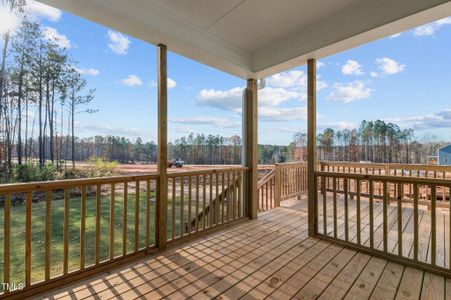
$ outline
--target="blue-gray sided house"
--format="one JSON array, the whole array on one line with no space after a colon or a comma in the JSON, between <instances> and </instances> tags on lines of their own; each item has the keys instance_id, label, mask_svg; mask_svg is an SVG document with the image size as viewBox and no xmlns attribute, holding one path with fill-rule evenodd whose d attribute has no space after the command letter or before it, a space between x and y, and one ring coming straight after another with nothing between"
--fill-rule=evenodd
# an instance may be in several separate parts
<instances>
[{"instance_id":1,"label":"blue-gray sided house","mask_svg":"<svg viewBox=\"0 0 451 300\"><path fill-rule=\"evenodd\" d=\"M438 159L439 165L451 165L451 144L438 149Z\"/></svg>"}]
</instances>

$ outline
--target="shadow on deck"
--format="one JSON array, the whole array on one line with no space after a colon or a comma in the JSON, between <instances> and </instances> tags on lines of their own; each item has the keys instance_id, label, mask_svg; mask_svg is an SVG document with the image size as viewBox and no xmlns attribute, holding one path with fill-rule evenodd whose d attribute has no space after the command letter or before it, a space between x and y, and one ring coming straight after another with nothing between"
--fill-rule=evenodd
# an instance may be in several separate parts
<instances>
[{"instance_id":1,"label":"shadow on deck","mask_svg":"<svg viewBox=\"0 0 451 300\"><path fill-rule=\"evenodd\" d=\"M261 299L265 298L274 299L344 299L451 299L451 280L446 278L394 263L314 238L307 238L307 204L304 198L302 201L292 200L284 202L281 207L261 214L257 220L248 221L227 229L220 231L124 266L39 296L39 299L83 299L87 298L108 299L156 299L160 298L175 299Z\"/></svg>"}]
</instances>

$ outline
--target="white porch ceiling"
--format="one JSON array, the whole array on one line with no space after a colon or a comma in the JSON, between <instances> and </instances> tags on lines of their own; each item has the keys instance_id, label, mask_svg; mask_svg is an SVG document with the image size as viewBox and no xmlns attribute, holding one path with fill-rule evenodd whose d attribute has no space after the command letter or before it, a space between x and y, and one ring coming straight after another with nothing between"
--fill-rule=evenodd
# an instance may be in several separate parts
<instances>
[{"instance_id":1,"label":"white porch ceiling","mask_svg":"<svg viewBox=\"0 0 451 300\"><path fill-rule=\"evenodd\" d=\"M109 27L153 44L163 43L167 45L169 50L224 71L243 78L255 77L260 78L304 63L310 58L320 58L429 22L451 15L451 0L445 0L127 0L39 0L39 1Z\"/></svg>"}]
</instances>

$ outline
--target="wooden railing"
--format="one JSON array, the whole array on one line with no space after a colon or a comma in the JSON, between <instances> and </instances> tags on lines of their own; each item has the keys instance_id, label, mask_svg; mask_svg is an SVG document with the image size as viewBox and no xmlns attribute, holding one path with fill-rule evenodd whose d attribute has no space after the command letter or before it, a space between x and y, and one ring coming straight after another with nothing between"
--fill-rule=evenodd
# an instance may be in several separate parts
<instances>
[{"instance_id":1,"label":"wooden railing","mask_svg":"<svg viewBox=\"0 0 451 300\"><path fill-rule=\"evenodd\" d=\"M245 190L245 181L247 168L235 168L225 169L176 173L168 174L168 185L169 189L168 202L168 242L175 241L183 237L192 235L201 231L239 219L248 215L247 209L247 204L244 200Z\"/></svg>"},{"instance_id":2,"label":"wooden railing","mask_svg":"<svg viewBox=\"0 0 451 300\"><path fill-rule=\"evenodd\" d=\"M402 176L406 176L422 178L451 178L451 166L430 165L416 164L383 163L364 163L344 162L322 161L318 163L318 170L330 172L350 173L359 174L385 175Z\"/></svg>"},{"instance_id":3,"label":"wooden railing","mask_svg":"<svg viewBox=\"0 0 451 300\"><path fill-rule=\"evenodd\" d=\"M257 187L259 200L258 203L258 211L266 211L280 206L280 202L289 199L298 197L307 192L307 166L305 162L294 162L290 163L286 163L276 164L273 170L260 180Z\"/></svg>"},{"instance_id":4,"label":"wooden railing","mask_svg":"<svg viewBox=\"0 0 451 300\"><path fill-rule=\"evenodd\" d=\"M2 266L3 282L11 284L2 287L7 293L15 289L27 289L34 286L58 282L65 278L78 273L87 272L104 265L155 248L154 231L154 216L155 192L158 177L157 173L151 175L72 180L18 184L0 185L0 195L3 202L3 231L1 237L3 244Z\"/></svg>"},{"instance_id":5,"label":"wooden railing","mask_svg":"<svg viewBox=\"0 0 451 300\"><path fill-rule=\"evenodd\" d=\"M315 230L316 236L351 246L368 253L390 259L396 262L404 263L451 277L451 238L450 205L445 210L440 207L445 202L449 203L449 197L451 186L451 180L397 175L380 175L340 172L336 172L319 171L315 172L315 181L318 191L316 195L312 195L315 200ZM417 170L431 172L428 167Z\"/></svg>"},{"instance_id":6,"label":"wooden railing","mask_svg":"<svg viewBox=\"0 0 451 300\"><path fill-rule=\"evenodd\" d=\"M0 243L4 244L0 251L0 272L3 282L10 285L2 285L1 298L6 296L20 299L24 294L28 295L51 288L88 275L107 270L112 267L148 254L156 249L156 234L159 230L156 214L158 187L160 179L158 173L149 175L127 176L17 184L0 185L0 202L3 206L2 215L4 229L0 234ZM247 168L242 167L223 169L172 173L168 174L168 216L166 228L167 240L171 243L179 239L197 234L202 231L248 217L248 207L246 199L246 184Z\"/></svg>"},{"instance_id":7,"label":"wooden railing","mask_svg":"<svg viewBox=\"0 0 451 300\"><path fill-rule=\"evenodd\" d=\"M451 179L451 166L426 165L414 164L392 164L370 163L326 162L319 162L318 169L322 171L337 173L379 175L420 178L447 179ZM413 203L413 193L411 185L402 185L394 191L397 195L403 192L402 201L406 203ZM450 203L449 199L450 195L446 188L441 187L437 191L437 205L443 207L448 207ZM419 186L420 204L430 205L431 191L425 186ZM375 183L373 194L374 198L382 199L382 185L379 183ZM369 193L369 184L367 181L362 187L362 193L368 195ZM329 192L331 188L331 178L326 183L326 188ZM344 193L340 189L337 193Z\"/></svg>"}]
</instances>

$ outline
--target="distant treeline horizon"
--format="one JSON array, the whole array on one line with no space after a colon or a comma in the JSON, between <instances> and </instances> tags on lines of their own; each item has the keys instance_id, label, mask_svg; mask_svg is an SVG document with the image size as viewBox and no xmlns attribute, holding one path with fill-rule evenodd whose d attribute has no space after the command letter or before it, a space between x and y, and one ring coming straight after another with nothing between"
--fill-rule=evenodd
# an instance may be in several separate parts
<instances>
[{"instance_id":1,"label":"distant treeline horizon","mask_svg":"<svg viewBox=\"0 0 451 300\"><path fill-rule=\"evenodd\" d=\"M358 128L337 130L327 128L317 134L317 159L322 160L357 162L366 161L378 163L427 163L427 156L436 155L437 149L449 143L434 141L420 142L414 139L414 129L402 129L394 123L387 123L381 120L371 121L363 120ZM123 163L157 163L157 144L153 141L144 142L140 136L134 140L121 136L98 136L83 138L69 136L55 137L57 157L63 160L85 161L93 157ZM241 164L242 139L237 135L226 137L220 135L190 134L174 140L168 144L168 159L180 158L188 164ZM270 164L294 161L307 161L307 134L299 132L293 136L293 141L288 145L277 145L259 144L258 164ZM25 157L30 158L38 158L39 146L33 138L26 142L28 146ZM53 161L49 150L43 158L47 161ZM43 146L47 149L52 150L49 139L43 138L48 144Z\"/></svg>"}]
</instances>

